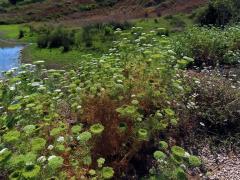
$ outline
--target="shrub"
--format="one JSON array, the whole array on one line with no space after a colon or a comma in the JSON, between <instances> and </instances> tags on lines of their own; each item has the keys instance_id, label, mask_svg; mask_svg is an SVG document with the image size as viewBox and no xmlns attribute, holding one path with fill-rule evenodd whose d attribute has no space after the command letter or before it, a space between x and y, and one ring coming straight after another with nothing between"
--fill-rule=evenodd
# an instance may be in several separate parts
<instances>
[{"instance_id":1,"label":"shrub","mask_svg":"<svg viewBox=\"0 0 240 180\"><path fill-rule=\"evenodd\" d=\"M81 39L87 48L88 47L92 47L93 45L93 38L92 40L93 31L92 33L93 29L91 26L87 26L83 28L82 36Z\"/></svg>"},{"instance_id":2,"label":"shrub","mask_svg":"<svg viewBox=\"0 0 240 180\"><path fill-rule=\"evenodd\" d=\"M108 24L113 27L114 30L118 29L125 30L132 29L130 28L134 25L133 24L127 21L121 22L120 22L113 21Z\"/></svg>"},{"instance_id":3,"label":"shrub","mask_svg":"<svg viewBox=\"0 0 240 180\"><path fill-rule=\"evenodd\" d=\"M226 139L229 137L231 137L232 144L235 138L235 134L239 131L240 127L238 107L239 107L239 98L240 96L239 91L236 86L229 81L223 78L219 78L216 73L212 72L213 75L209 76L204 75L202 76L198 76L198 85L193 88L194 93L197 95L195 102L197 108L192 114L195 118L195 122L200 129L204 129L208 132L212 132L218 137L225 137L219 139ZM202 128L200 124L204 125Z\"/></svg>"},{"instance_id":4,"label":"shrub","mask_svg":"<svg viewBox=\"0 0 240 180\"><path fill-rule=\"evenodd\" d=\"M238 22L240 17L239 15L240 11L239 12L240 4L238 0L211 0L206 7L202 8L196 12L195 17L197 22L198 22L202 25L214 25L223 26L229 23L230 22Z\"/></svg>"},{"instance_id":5,"label":"shrub","mask_svg":"<svg viewBox=\"0 0 240 180\"><path fill-rule=\"evenodd\" d=\"M51 48L58 48L62 46L64 47L64 51L68 51L70 48L70 46L73 42L73 38L71 32L62 28L63 27L58 27L52 31L49 35L48 47Z\"/></svg>"},{"instance_id":6,"label":"shrub","mask_svg":"<svg viewBox=\"0 0 240 180\"><path fill-rule=\"evenodd\" d=\"M24 37L25 33L25 31L21 29L19 30L18 39L22 39Z\"/></svg>"},{"instance_id":7,"label":"shrub","mask_svg":"<svg viewBox=\"0 0 240 180\"><path fill-rule=\"evenodd\" d=\"M175 48L175 52L180 56L186 56L194 58L194 62L190 64L201 67L205 64L205 66L211 66L215 67L216 65L231 64L237 64L239 55L238 51L239 51L238 43L240 38L239 33L240 35L240 30L239 26L234 26L232 27L227 27L223 30L219 28L211 27L212 28L206 27L196 27L188 29L187 31L173 38L173 45Z\"/></svg>"},{"instance_id":8,"label":"shrub","mask_svg":"<svg viewBox=\"0 0 240 180\"><path fill-rule=\"evenodd\" d=\"M63 51L68 51L74 43L74 34L72 31L65 29L62 27L57 27L50 31L47 31L43 30L38 36L37 41L38 47L43 48L47 48L45 47L52 48L58 48L63 47Z\"/></svg>"},{"instance_id":9,"label":"shrub","mask_svg":"<svg viewBox=\"0 0 240 180\"><path fill-rule=\"evenodd\" d=\"M46 34L41 34L43 35L38 35L37 40L37 44L39 48L47 48L48 46L48 35Z\"/></svg>"}]
</instances>

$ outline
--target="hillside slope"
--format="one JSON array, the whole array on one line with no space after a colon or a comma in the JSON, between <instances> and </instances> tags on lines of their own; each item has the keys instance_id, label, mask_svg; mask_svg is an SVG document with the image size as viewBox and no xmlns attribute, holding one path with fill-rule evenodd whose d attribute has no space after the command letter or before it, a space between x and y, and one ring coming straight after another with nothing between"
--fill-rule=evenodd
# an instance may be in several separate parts
<instances>
[{"instance_id":1,"label":"hillside slope","mask_svg":"<svg viewBox=\"0 0 240 180\"><path fill-rule=\"evenodd\" d=\"M94 0L61 0L63 1L55 0L46 0L42 2L33 3L10 8L0 13L1 18L0 20L0 24L13 23L22 23L34 21L64 21L64 23L84 25L85 24L100 22L113 21L122 21L130 19L161 15L171 14L179 12L188 12L195 8L200 6L207 2L207 0L167 0L163 2L158 0L120 0L111 6L103 6L105 5L98 6Z\"/></svg>"}]
</instances>

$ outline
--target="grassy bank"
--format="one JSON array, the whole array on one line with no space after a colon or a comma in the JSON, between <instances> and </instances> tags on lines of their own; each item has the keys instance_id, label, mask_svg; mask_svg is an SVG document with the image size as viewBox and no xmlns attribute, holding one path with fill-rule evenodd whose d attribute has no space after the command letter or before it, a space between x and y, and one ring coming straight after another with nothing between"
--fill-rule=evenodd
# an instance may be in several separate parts
<instances>
[{"instance_id":1,"label":"grassy bank","mask_svg":"<svg viewBox=\"0 0 240 180\"><path fill-rule=\"evenodd\" d=\"M44 49L38 48L36 44L31 44L33 45L30 45L23 50L23 62L26 63L31 63L42 60L45 61L46 64L45 65L49 68L54 68L65 67L65 68L77 65L82 58L87 55L91 55L98 58L99 54L95 53L92 51L88 51L72 50L64 53L60 50L62 49Z\"/></svg>"},{"instance_id":2,"label":"grassy bank","mask_svg":"<svg viewBox=\"0 0 240 180\"><path fill-rule=\"evenodd\" d=\"M16 40L18 37L19 32L20 28L20 25L1 25L0 28L0 38L3 39L12 39Z\"/></svg>"},{"instance_id":3,"label":"grassy bank","mask_svg":"<svg viewBox=\"0 0 240 180\"><path fill-rule=\"evenodd\" d=\"M144 27L142 28L146 31L153 30L153 29L161 27L161 28L165 28L171 32L181 31L185 29L184 28L192 26L194 24L193 19L190 18L189 15L185 14L178 14L174 15L170 15L161 17L153 18L148 18L135 20L131 21L137 26Z\"/></svg>"},{"instance_id":4,"label":"grassy bank","mask_svg":"<svg viewBox=\"0 0 240 180\"><path fill-rule=\"evenodd\" d=\"M82 56L86 55L91 54L95 57L98 57L102 54L108 52L108 49L113 46L112 42L116 39L116 35L113 33L115 29L119 28L124 29L124 33L131 33L130 28L134 26L138 27L142 27L145 32L152 30L158 31L158 28L165 28L167 35L172 32L181 31L185 28L191 26L193 23L191 19L186 15L178 14L178 15L154 18L150 19L146 19L134 20L129 22L119 23L114 22L105 24L98 24L87 27L65 27L60 31L64 34L59 34L58 30L56 30L56 26L50 26L45 29L46 25L40 24L31 24L27 25L23 24L17 25L0 25L0 39L17 42L26 43L32 42L33 44L26 47L23 53L23 62L31 63L35 61L44 60L47 67L59 67L63 66L65 67L75 65L82 60ZM48 47L49 45L43 48L39 48L39 39L43 38L42 40L43 44L48 38L47 44L51 44L54 39L61 38L67 34L72 36L71 40L72 44L68 46L68 50L63 52L64 45L59 45L59 47ZM162 32L160 32L158 38L162 36ZM55 33L53 32L55 27ZM47 34L47 36L41 36ZM66 41L64 39L60 41Z\"/></svg>"},{"instance_id":5,"label":"grassy bank","mask_svg":"<svg viewBox=\"0 0 240 180\"><path fill-rule=\"evenodd\" d=\"M9 41L22 42L26 42L26 43L30 42L34 42L36 41L36 37L31 35L29 32L30 32L29 27L23 24L14 24L12 25L0 25L0 39L8 40ZM25 36L23 37L21 37L21 32L25 34Z\"/></svg>"}]
</instances>

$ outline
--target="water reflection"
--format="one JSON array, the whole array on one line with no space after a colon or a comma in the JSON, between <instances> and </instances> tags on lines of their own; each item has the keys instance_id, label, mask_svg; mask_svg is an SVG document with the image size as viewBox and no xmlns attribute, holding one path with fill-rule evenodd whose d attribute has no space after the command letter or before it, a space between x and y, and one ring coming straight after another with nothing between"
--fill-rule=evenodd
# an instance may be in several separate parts
<instances>
[{"instance_id":1,"label":"water reflection","mask_svg":"<svg viewBox=\"0 0 240 180\"><path fill-rule=\"evenodd\" d=\"M13 47L0 47L0 72L10 70L11 68L18 67L20 64L20 59L21 51L23 48L23 46L15 46Z\"/></svg>"}]
</instances>

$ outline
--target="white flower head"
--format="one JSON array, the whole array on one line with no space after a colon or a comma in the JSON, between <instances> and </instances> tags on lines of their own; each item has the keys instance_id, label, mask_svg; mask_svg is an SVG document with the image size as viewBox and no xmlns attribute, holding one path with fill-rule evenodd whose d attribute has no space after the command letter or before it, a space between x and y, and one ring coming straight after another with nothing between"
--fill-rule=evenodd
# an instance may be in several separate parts
<instances>
[{"instance_id":1,"label":"white flower head","mask_svg":"<svg viewBox=\"0 0 240 180\"><path fill-rule=\"evenodd\" d=\"M204 126L206 125L202 122L200 122L201 127L202 126Z\"/></svg>"},{"instance_id":2,"label":"white flower head","mask_svg":"<svg viewBox=\"0 0 240 180\"><path fill-rule=\"evenodd\" d=\"M56 89L55 91L56 93L60 93L61 91L61 89Z\"/></svg>"},{"instance_id":3,"label":"white flower head","mask_svg":"<svg viewBox=\"0 0 240 180\"><path fill-rule=\"evenodd\" d=\"M65 137L61 136L59 138L58 136L57 142L61 143L64 142L64 138Z\"/></svg>"},{"instance_id":4,"label":"white flower head","mask_svg":"<svg viewBox=\"0 0 240 180\"><path fill-rule=\"evenodd\" d=\"M40 82L35 82L31 83L32 88L33 87L36 87L41 85Z\"/></svg>"},{"instance_id":5,"label":"white flower head","mask_svg":"<svg viewBox=\"0 0 240 180\"><path fill-rule=\"evenodd\" d=\"M43 163L47 160L45 156L40 156L37 160L37 162L42 163Z\"/></svg>"},{"instance_id":6,"label":"white flower head","mask_svg":"<svg viewBox=\"0 0 240 180\"><path fill-rule=\"evenodd\" d=\"M12 91L14 91L16 89L15 86L11 86L9 89Z\"/></svg>"},{"instance_id":7,"label":"white flower head","mask_svg":"<svg viewBox=\"0 0 240 180\"><path fill-rule=\"evenodd\" d=\"M8 150L8 148L5 148L0 151L0 155L4 153L4 152Z\"/></svg>"},{"instance_id":8,"label":"white flower head","mask_svg":"<svg viewBox=\"0 0 240 180\"><path fill-rule=\"evenodd\" d=\"M184 156L187 157L189 157L191 155L187 152L185 152Z\"/></svg>"},{"instance_id":9,"label":"white flower head","mask_svg":"<svg viewBox=\"0 0 240 180\"><path fill-rule=\"evenodd\" d=\"M49 145L47 148L49 150L51 150L55 147L53 145Z\"/></svg>"}]
</instances>

